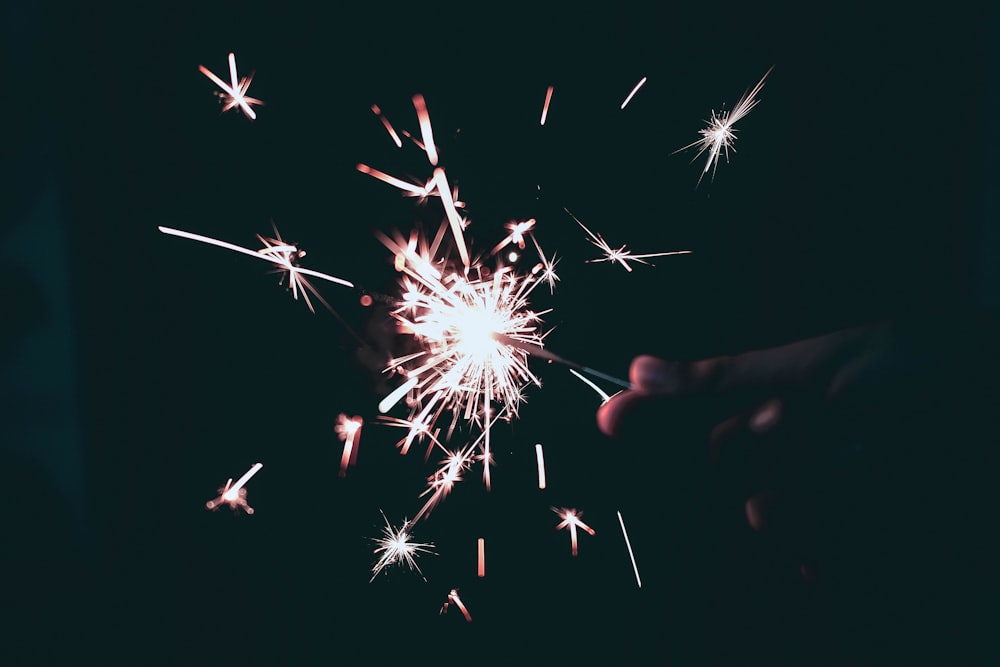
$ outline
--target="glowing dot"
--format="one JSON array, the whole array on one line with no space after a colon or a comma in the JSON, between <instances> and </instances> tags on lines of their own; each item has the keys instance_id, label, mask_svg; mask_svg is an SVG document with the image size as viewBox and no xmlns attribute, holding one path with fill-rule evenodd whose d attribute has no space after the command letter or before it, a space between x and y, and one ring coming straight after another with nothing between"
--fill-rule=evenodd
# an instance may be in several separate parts
<instances>
[{"instance_id":1,"label":"glowing dot","mask_svg":"<svg viewBox=\"0 0 1000 667\"><path fill-rule=\"evenodd\" d=\"M517 252L515 251L511 251L508 255L508 260L511 262L515 262L518 260L519 256Z\"/></svg>"},{"instance_id":2,"label":"glowing dot","mask_svg":"<svg viewBox=\"0 0 1000 667\"><path fill-rule=\"evenodd\" d=\"M371 306L373 302L372 296L365 294L360 297L360 302L362 306L367 307Z\"/></svg>"}]
</instances>

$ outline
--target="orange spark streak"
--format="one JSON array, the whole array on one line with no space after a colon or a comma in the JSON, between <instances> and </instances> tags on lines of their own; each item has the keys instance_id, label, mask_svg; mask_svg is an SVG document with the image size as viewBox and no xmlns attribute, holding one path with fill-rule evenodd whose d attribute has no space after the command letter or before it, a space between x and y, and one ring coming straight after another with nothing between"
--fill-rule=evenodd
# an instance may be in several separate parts
<instances>
[{"instance_id":1,"label":"orange spark streak","mask_svg":"<svg viewBox=\"0 0 1000 667\"><path fill-rule=\"evenodd\" d=\"M247 514L253 514L255 510L246 503L246 491L244 487L251 477L257 473L262 467L262 463L256 463L233 485L231 477L222 489L219 489L220 496L206 503L207 508L213 510L223 504L229 504L234 510L238 507L243 507Z\"/></svg>"},{"instance_id":2,"label":"orange spark streak","mask_svg":"<svg viewBox=\"0 0 1000 667\"><path fill-rule=\"evenodd\" d=\"M546 479L542 445L537 443L535 446L538 474L538 489L546 489Z\"/></svg>"},{"instance_id":3,"label":"orange spark streak","mask_svg":"<svg viewBox=\"0 0 1000 667\"><path fill-rule=\"evenodd\" d=\"M345 414L340 414L338 417L335 431L340 439L344 442L344 446L340 466L339 476L345 478L347 467L356 461L356 453L353 451L357 436L364 422L361 417L348 418Z\"/></svg>"},{"instance_id":4,"label":"orange spark streak","mask_svg":"<svg viewBox=\"0 0 1000 667\"><path fill-rule=\"evenodd\" d=\"M480 578L485 577L485 551L484 538L480 537L478 540L478 563L477 573Z\"/></svg>"},{"instance_id":5,"label":"orange spark streak","mask_svg":"<svg viewBox=\"0 0 1000 667\"><path fill-rule=\"evenodd\" d=\"M441 611L447 611L449 602L455 604L460 610L468 623L472 621L471 615L463 603L457 592L457 589L453 589L449 592L448 599Z\"/></svg>"},{"instance_id":6,"label":"orange spark streak","mask_svg":"<svg viewBox=\"0 0 1000 667\"><path fill-rule=\"evenodd\" d=\"M617 514L625 541L628 550L638 587L641 588L641 583L634 555L620 510Z\"/></svg>"},{"instance_id":7,"label":"orange spark streak","mask_svg":"<svg viewBox=\"0 0 1000 667\"><path fill-rule=\"evenodd\" d=\"M631 100L637 92L647 81L647 77L642 77L639 82L635 85L631 91L622 103L620 108L623 110Z\"/></svg>"},{"instance_id":8,"label":"orange spark streak","mask_svg":"<svg viewBox=\"0 0 1000 667\"><path fill-rule=\"evenodd\" d=\"M381 112L380 108L374 104L371 107L372 112L378 117L398 148L402 148L402 141L389 121Z\"/></svg>"},{"instance_id":9,"label":"orange spark streak","mask_svg":"<svg viewBox=\"0 0 1000 667\"><path fill-rule=\"evenodd\" d=\"M413 96L413 103L417 114L423 140L425 151L431 164L436 166L438 162L438 154L434 142L432 128L425 101L422 95L417 94Z\"/></svg>"},{"instance_id":10,"label":"orange spark streak","mask_svg":"<svg viewBox=\"0 0 1000 667\"><path fill-rule=\"evenodd\" d=\"M547 89L545 100L544 102L540 120L540 125L544 125L546 121L547 115L553 92L553 86L549 85Z\"/></svg>"}]
</instances>

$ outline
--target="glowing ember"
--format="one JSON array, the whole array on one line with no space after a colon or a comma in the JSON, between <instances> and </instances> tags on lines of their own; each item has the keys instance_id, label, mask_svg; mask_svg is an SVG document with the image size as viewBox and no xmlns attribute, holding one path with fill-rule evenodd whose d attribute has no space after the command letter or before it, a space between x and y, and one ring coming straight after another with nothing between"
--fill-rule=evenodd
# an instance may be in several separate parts
<instances>
[{"instance_id":1,"label":"glowing ember","mask_svg":"<svg viewBox=\"0 0 1000 667\"><path fill-rule=\"evenodd\" d=\"M477 575L481 578L485 576L485 547L484 538L480 537L478 540L478 552L477 571Z\"/></svg>"},{"instance_id":2,"label":"glowing ember","mask_svg":"<svg viewBox=\"0 0 1000 667\"><path fill-rule=\"evenodd\" d=\"M635 85L627 96L621 104L620 109L624 110L625 108L641 87L646 83L648 77L642 77Z\"/></svg>"},{"instance_id":3,"label":"glowing ember","mask_svg":"<svg viewBox=\"0 0 1000 667\"><path fill-rule=\"evenodd\" d=\"M449 606L453 604L458 607L465 618L467 622L471 622L472 618L471 615L465 606L458 594L457 589L451 589L446 600L442 606L439 613L442 614L447 613Z\"/></svg>"},{"instance_id":4,"label":"glowing ember","mask_svg":"<svg viewBox=\"0 0 1000 667\"><path fill-rule=\"evenodd\" d=\"M253 77L253 73L243 78L238 78L237 73L234 53L228 53L228 60L231 79L231 86L202 65L198 67L199 71L215 83L223 92L217 94L224 103L223 112L233 109L238 108L251 120L256 120L256 113L252 110L252 105L263 105L262 100L245 96Z\"/></svg>"},{"instance_id":5,"label":"glowing ember","mask_svg":"<svg viewBox=\"0 0 1000 667\"><path fill-rule=\"evenodd\" d=\"M344 442L344 446L340 466L339 476L342 477L346 476L347 467L354 464L356 460L356 448L357 436L363 424L362 418L357 416L350 418L343 414L339 414L337 420L335 427L335 431L340 440Z\"/></svg>"},{"instance_id":6,"label":"glowing ember","mask_svg":"<svg viewBox=\"0 0 1000 667\"><path fill-rule=\"evenodd\" d=\"M580 520L581 513L574 509L551 507L552 511L556 513L562 520L556 527L556 531L569 527L571 538L571 551L574 558L578 553L578 539L577 528L580 528L592 535L596 534L594 530L586 524Z\"/></svg>"}]
</instances>

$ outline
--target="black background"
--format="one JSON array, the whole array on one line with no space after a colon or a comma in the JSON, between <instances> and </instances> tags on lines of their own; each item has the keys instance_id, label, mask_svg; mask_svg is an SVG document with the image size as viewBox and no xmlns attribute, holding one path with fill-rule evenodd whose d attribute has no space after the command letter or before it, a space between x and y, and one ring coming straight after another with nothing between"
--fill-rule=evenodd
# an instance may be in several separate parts
<instances>
[{"instance_id":1,"label":"black background","mask_svg":"<svg viewBox=\"0 0 1000 667\"><path fill-rule=\"evenodd\" d=\"M511 660L591 663L602 653L628 664L699 664L726 655L738 665L768 656L808 662L922 646L901 620L883 635L870 611L854 626L850 593L797 581L797 564L744 526L739 495L663 453L699 444L668 421L644 442L610 442L595 429L598 395L559 366L536 365L545 386L529 389L518 419L494 429L493 489L486 493L476 468L415 532L438 551L419 560L425 578L396 567L369 584L373 544L386 514L395 525L417 512L431 464L393 448L403 432L374 424L381 375L360 361L354 331L369 341L381 326L354 290L319 284L338 317L293 300L262 261L158 233L161 224L252 247L272 226L308 251L303 264L385 293L395 289L391 258L373 233L439 222L435 201L423 206L354 169L360 161L392 174L427 178L431 168L414 144L396 148L369 107L377 103L397 128L419 133L410 98L425 95L444 164L467 206L472 244L489 250L512 219L537 218L541 247L561 257L557 293L536 292L554 352L621 378L638 352L688 359L779 342L886 315L973 299L977 227L985 217L992 15L950 7L932 12L811 7L581 5L568 8L368 4L366 8L302 9L279 3L174 3L65 8L46 4L9 8L8 153L14 157L3 215L14 258L31 265L32 247L15 246L18 224L55 187L64 239L69 302L79 435L53 450L78 457L79 492L61 490L58 474L13 455L7 487L11 630L16 663L189 664L431 664ZM736 152L699 183L702 159L674 151L694 141L711 111L730 106L773 65L756 109L737 126ZM224 76L230 50L242 74L256 72L248 93L265 101L255 122L221 108L198 64ZM28 279L10 281L11 353L52 319L39 287ZM564 207L613 244L639 252L694 250L634 269L585 261L598 255ZM204 509L218 487L259 461L265 466L247 487L254 515ZM69 407L10 387L8 403L24 434ZM364 416L357 466L338 479L340 445L332 429L339 413ZM552 506L578 507L597 534L582 536L575 559ZM644 583L637 588L615 512L627 522ZM535 487L534 443L545 447L549 488ZM456 587L474 618L437 612ZM487 577L476 578L476 538L487 540ZM619 105L641 76L649 79L624 110ZM538 120L549 85L555 90L545 126ZM66 372L55 360L37 375Z\"/></svg>"}]
</instances>

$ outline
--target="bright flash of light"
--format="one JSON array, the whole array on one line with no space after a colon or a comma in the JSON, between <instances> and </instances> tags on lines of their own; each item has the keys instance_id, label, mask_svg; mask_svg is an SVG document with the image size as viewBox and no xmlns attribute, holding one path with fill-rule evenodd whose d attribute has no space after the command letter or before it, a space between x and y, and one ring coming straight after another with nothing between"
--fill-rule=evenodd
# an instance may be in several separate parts
<instances>
[{"instance_id":1,"label":"bright flash of light","mask_svg":"<svg viewBox=\"0 0 1000 667\"><path fill-rule=\"evenodd\" d=\"M574 558L578 553L578 540L577 527L581 528L591 535L595 535L596 531L583 522L579 518L582 514L575 509L551 507L552 511L556 513L562 520L556 527L556 531L569 527L571 538L571 551Z\"/></svg>"},{"instance_id":2,"label":"bright flash of light","mask_svg":"<svg viewBox=\"0 0 1000 667\"><path fill-rule=\"evenodd\" d=\"M634 555L622 516L621 512L617 510L617 514L631 562L638 587L641 588L641 581L637 567Z\"/></svg>"},{"instance_id":3,"label":"bright flash of light","mask_svg":"<svg viewBox=\"0 0 1000 667\"><path fill-rule=\"evenodd\" d=\"M691 254L690 250L662 252L636 255L626 249L626 244L616 249L611 247L600 235L593 232L585 226L582 222L566 209L564 209L584 230L589 236L589 241L603 252L605 256L586 261L590 263L599 262L617 262L630 273L633 269L629 262L634 261L642 264L653 265L647 259L656 257L676 255Z\"/></svg>"},{"instance_id":4,"label":"bright flash of light","mask_svg":"<svg viewBox=\"0 0 1000 667\"><path fill-rule=\"evenodd\" d=\"M648 77L642 77L635 85L627 96L621 104L620 109L624 110L625 108L641 87L646 83Z\"/></svg>"},{"instance_id":5,"label":"bright flash of light","mask_svg":"<svg viewBox=\"0 0 1000 667\"><path fill-rule=\"evenodd\" d=\"M538 489L546 489L546 478L544 460L542 445L537 443L535 446L537 466L538 476Z\"/></svg>"},{"instance_id":6,"label":"bright flash of light","mask_svg":"<svg viewBox=\"0 0 1000 667\"><path fill-rule=\"evenodd\" d=\"M540 125L544 125L546 121L549 108L550 105L554 87L550 85L547 89L545 99L544 101L540 119Z\"/></svg>"},{"instance_id":7,"label":"bright flash of light","mask_svg":"<svg viewBox=\"0 0 1000 667\"><path fill-rule=\"evenodd\" d=\"M379 556L372 568L372 575L369 584L387 567L396 564L405 564L411 571L415 571L424 577L416 562L416 558L423 553L436 554L433 543L419 543L412 540L410 529L414 522L404 520L402 526L397 529L392 527L383 511L382 516L386 525L382 529L382 537L372 538L376 545L373 553Z\"/></svg>"},{"instance_id":8,"label":"bright flash of light","mask_svg":"<svg viewBox=\"0 0 1000 667\"><path fill-rule=\"evenodd\" d=\"M453 604L458 607L460 611L463 615L467 622L471 622L472 618L471 615L462 601L458 594L457 589L451 589L446 600L442 606L439 613L442 614L447 613L449 606Z\"/></svg>"},{"instance_id":9,"label":"bright flash of light","mask_svg":"<svg viewBox=\"0 0 1000 667\"><path fill-rule=\"evenodd\" d=\"M289 286L295 298L301 293L311 311L315 312L307 294L311 293L332 312L332 308L325 302L313 286L303 276L313 277L344 286L354 288L353 283L327 274L300 267L297 262L305 253L292 244L283 243L275 228L276 239L269 239L258 235L258 239L263 243L264 247L256 251L212 238L159 225L158 229L163 233L216 246L269 262L277 267L287 276Z\"/></svg>"},{"instance_id":10,"label":"bright flash of light","mask_svg":"<svg viewBox=\"0 0 1000 667\"><path fill-rule=\"evenodd\" d=\"M392 125L386 117L382 114L381 110L378 106L373 104L371 107L372 112L378 117L394 142L398 148L402 148L402 141Z\"/></svg>"},{"instance_id":11,"label":"bright flash of light","mask_svg":"<svg viewBox=\"0 0 1000 667\"><path fill-rule=\"evenodd\" d=\"M256 120L256 115L251 105L263 105L262 100L245 96L254 74L238 79L234 52L227 54L231 79L231 84L228 84L201 64L198 70L215 83L223 92L218 94L224 103L223 112L237 107L251 120Z\"/></svg>"},{"instance_id":12,"label":"bright flash of light","mask_svg":"<svg viewBox=\"0 0 1000 667\"><path fill-rule=\"evenodd\" d=\"M356 459L356 451L357 437L363 424L363 418L356 416L351 418L341 412L338 416L334 429L338 437L344 444L340 466L339 477L345 477L348 466L353 464Z\"/></svg>"},{"instance_id":13,"label":"bright flash of light","mask_svg":"<svg viewBox=\"0 0 1000 667\"><path fill-rule=\"evenodd\" d=\"M494 255L509 244L516 244L522 251L526 246L525 235L533 229L536 223L536 219L532 218L524 221L511 221L506 227L510 233L495 246L490 254Z\"/></svg>"},{"instance_id":14,"label":"bright flash of light","mask_svg":"<svg viewBox=\"0 0 1000 667\"><path fill-rule=\"evenodd\" d=\"M698 146L698 150L692 161L707 152L706 162L698 180L698 184L711 168L713 181L720 157L724 154L727 164L731 148L735 153L734 143L736 139L736 132L733 126L750 112L759 102L757 96L763 87L766 79L773 69L772 65L753 88L743 94L731 111L711 112L710 118L706 121L707 126L699 131L701 138L675 151L676 153Z\"/></svg>"},{"instance_id":15,"label":"bright flash of light","mask_svg":"<svg viewBox=\"0 0 1000 667\"><path fill-rule=\"evenodd\" d=\"M528 354L518 347L505 344L501 339L509 339L540 346L544 336L539 331L541 314L529 309L529 296L540 280L532 276L520 276L507 266L491 272L478 264L470 271L447 261L442 245L447 222L443 222L438 235L431 242L420 236L380 236L383 242L396 258L395 266L402 274L402 295L393 314L404 332L412 335L424 354L410 356L405 363L394 359L393 365L411 381L416 378L409 403L432 416L448 411L453 415L452 430L459 421L481 426L485 436L483 440L484 479L488 482L489 448L489 424L498 417L515 418L525 386L542 384L528 367Z\"/></svg>"},{"instance_id":16,"label":"bright flash of light","mask_svg":"<svg viewBox=\"0 0 1000 667\"><path fill-rule=\"evenodd\" d=\"M253 508L248 505L246 500L247 492L244 485L262 468L262 463L255 463L234 485L231 477L223 487L219 489L220 496L205 503L208 509L213 510L224 504L228 504L234 511L238 508L243 508L247 514L254 514Z\"/></svg>"}]
</instances>

